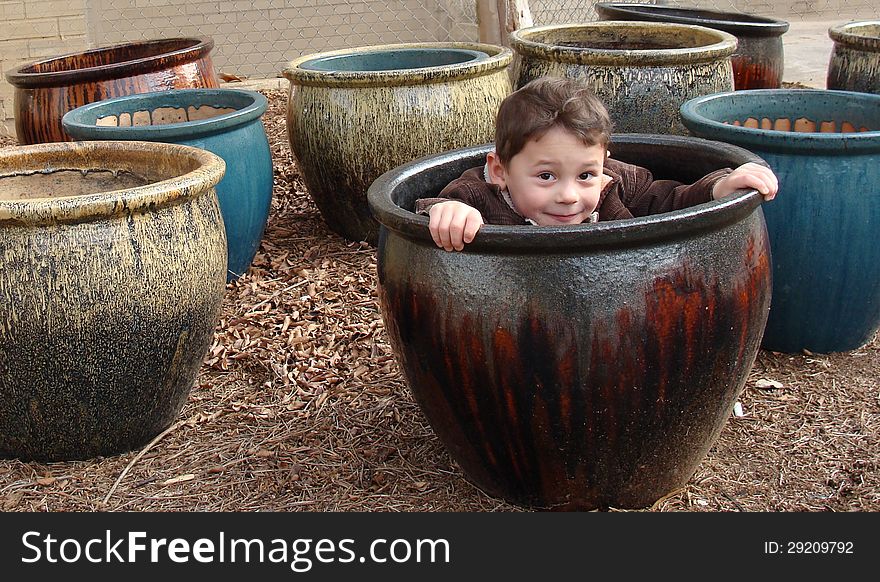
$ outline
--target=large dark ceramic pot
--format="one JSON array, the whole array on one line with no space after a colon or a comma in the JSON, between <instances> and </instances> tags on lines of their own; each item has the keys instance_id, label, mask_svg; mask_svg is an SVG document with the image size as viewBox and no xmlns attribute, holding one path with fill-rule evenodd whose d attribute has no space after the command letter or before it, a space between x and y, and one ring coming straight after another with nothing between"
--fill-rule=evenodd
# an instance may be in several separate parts
<instances>
[{"instance_id":1,"label":"large dark ceramic pot","mask_svg":"<svg viewBox=\"0 0 880 582\"><path fill-rule=\"evenodd\" d=\"M727 32L696 26L668 23L608 21L579 24L550 25L521 29L510 34L510 44L515 53L514 76L516 89L539 76L571 77L583 80L607 106L616 131L656 134L687 134L679 118L679 106L690 98L734 89L733 74L730 57L736 49L737 39Z\"/></svg>"},{"instance_id":2,"label":"large dark ceramic pot","mask_svg":"<svg viewBox=\"0 0 880 582\"><path fill-rule=\"evenodd\" d=\"M195 146L220 155L226 163L226 174L216 188L224 219L228 244L228 263L227 280L234 280L247 271L260 245L270 209L273 183L273 171L270 147L261 118L268 106L266 97L257 92L233 89L184 89L132 95L85 105L65 114L62 120L65 131L77 140L130 140L157 141Z\"/></svg>"},{"instance_id":3,"label":"large dark ceramic pot","mask_svg":"<svg viewBox=\"0 0 880 582\"><path fill-rule=\"evenodd\" d=\"M759 195L754 190L681 211L635 219L569 227L484 226L464 252L445 252L432 243L425 217L411 213L415 199L432 196L465 169L482 164L490 145L431 156L386 173L370 187L369 202L382 227L378 249L378 274L381 311L394 351L414 396L434 430L467 476L487 492L517 504L548 508L644 507L687 482L717 437L743 387L761 339L770 300L770 257ZM616 158L648 166L658 177L692 181L715 169L757 160L750 152L727 145L686 137L617 135L611 148Z\"/></svg>"},{"instance_id":4,"label":"large dark ceramic pot","mask_svg":"<svg viewBox=\"0 0 880 582\"><path fill-rule=\"evenodd\" d=\"M507 69L512 57L510 49L484 44L458 43L426 43L363 47L305 56L291 62L283 73L290 81L287 121L290 144L309 192L330 229L350 240L376 242L378 224L370 214L366 196L369 185L384 172L418 157L493 140L497 108L512 89Z\"/></svg>"},{"instance_id":5,"label":"large dark ceramic pot","mask_svg":"<svg viewBox=\"0 0 880 582\"><path fill-rule=\"evenodd\" d=\"M226 244L221 214L214 187L223 176L224 160L211 153L187 146L139 142L85 142L35 145L0 150L0 455L42 460L80 459L113 454L142 446L176 420L188 396L213 335L225 289Z\"/></svg>"},{"instance_id":6,"label":"large dark ceramic pot","mask_svg":"<svg viewBox=\"0 0 880 582\"><path fill-rule=\"evenodd\" d=\"M601 20L628 20L677 23L704 26L733 34L738 40L737 50L731 57L734 74L734 85L737 90L772 88L780 88L784 67L784 54L782 36L789 28L789 23L783 20L735 12L727 12L694 7L678 7L626 2L599 2L594 7Z\"/></svg>"},{"instance_id":7,"label":"large dark ceramic pot","mask_svg":"<svg viewBox=\"0 0 880 582\"><path fill-rule=\"evenodd\" d=\"M683 121L695 135L746 147L766 160L780 179L778 198L764 206L774 260L774 297L763 345L770 350L786 352L832 352L853 350L869 341L880 326L880 246L876 243L880 226L880 95L820 90L777 90L728 93L698 98L682 106Z\"/></svg>"},{"instance_id":8,"label":"large dark ceramic pot","mask_svg":"<svg viewBox=\"0 0 880 582\"><path fill-rule=\"evenodd\" d=\"M828 32L834 44L829 62L826 84L827 89L836 90L844 90L880 94L880 20L847 23L831 27Z\"/></svg>"},{"instance_id":9,"label":"large dark ceramic pot","mask_svg":"<svg viewBox=\"0 0 880 582\"><path fill-rule=\"evenodd\" d=\"M14 98L16 136L20 144L29 144L71 140L62 127L62 117L66 112L88 103L130 94L181 88L218 88L218 81L210 55L214 43L209 37L162 39L121 44L64 55L24 65L7 74L6 79L15 87Z\"/></svg>"}]
</instances>

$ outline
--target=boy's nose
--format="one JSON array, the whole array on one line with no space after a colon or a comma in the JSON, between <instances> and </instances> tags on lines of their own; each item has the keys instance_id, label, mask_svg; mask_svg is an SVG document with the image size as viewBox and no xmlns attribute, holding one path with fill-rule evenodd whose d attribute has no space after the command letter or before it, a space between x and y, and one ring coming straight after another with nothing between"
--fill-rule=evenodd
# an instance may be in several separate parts
<instances>
[{"instance_id":1,"label":"boy's nose","mask_svg":"<svg viewBox=\"0 0 880 582\"><path fill-rule=\"evenodd\" d=\"M562 184L558 192L557 197L558 202L568 204L573 204L579 200L579 196L574 184Z\"/></svg>"}]
</instances>

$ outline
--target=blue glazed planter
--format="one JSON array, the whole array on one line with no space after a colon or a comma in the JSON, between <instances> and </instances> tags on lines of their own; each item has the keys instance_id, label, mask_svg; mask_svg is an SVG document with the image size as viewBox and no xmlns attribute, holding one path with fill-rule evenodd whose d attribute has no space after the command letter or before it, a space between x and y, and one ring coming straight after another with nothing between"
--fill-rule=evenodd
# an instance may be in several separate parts
<instances>
[{"instance_id":1,"label":"blue glazed planter","mask_svg":"<svg viewBox=\"0 0 880 582\"><path fill-rule=\"evenodd\" d=\"M261 118L268 106L266 97L256 92L232 89L191 89L137 94L88 104L68 112L62 119L63 128L76 140L130 140L163 142L190 145L213 152L224 159L227 168L226 175L216 188L225 225L228 243L228 261L227 282L236 279L247 271L260 244L270 209L273 180L271 153Z\"/></svg>"},{"instance_id":2,"label":"blue glazed planter","mask_svg":"<svg viewBox=\"0 0 880 582\"><path fill-rule=\"evenodd\" d=\"M853 350L868 342L880 326L880 246L876 242L880 223L880 96L842 91L804 90L756 90L706 96L686 102L681 109L683 123L696 136L722 141L746 148L765 159L780 178L779 196L764 208L773 256L774 297L762 347L776 351L795 352L805 349L822 353Z\"/></svg>"}]
</instances>

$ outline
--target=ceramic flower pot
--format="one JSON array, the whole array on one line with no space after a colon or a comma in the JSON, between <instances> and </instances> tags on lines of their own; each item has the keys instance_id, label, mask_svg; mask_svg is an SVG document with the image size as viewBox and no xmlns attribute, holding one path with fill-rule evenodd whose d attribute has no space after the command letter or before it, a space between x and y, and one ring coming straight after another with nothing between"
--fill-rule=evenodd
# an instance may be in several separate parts
<instances>
[{"instance_id":1,"label":"ceramic flower pot","mask_svg":"<svg viewBox=\"0 0 880 582\"><path fill-rule=\"evenodd\" d=\"M626 2L599 2L594 7L601 20L625 20L663 22L696 25L724 31L734 35L738 42L737 50L731 55L734 78L734 85L737 90L772 88L779 88L783 77L784 59L782 36L789 28L789 23L783 20L736 12L729 12L693 7L678 7Z\"/></svg>"},{"instance_id":2,"label":"ceramic flower pot","mask_svg":"<svg viewBox=\"0 0 880 582\"><path fill-rule=\"evenodd\" d=\"M65 113L84 104L129 94L180 88L218 87L218 81L210 55L214 43L210 38L196 37L152 40L115 45L56 57L21 66L6 75L8 82L15 87L14 96L15 125L18 143L29 144L70 140L63 130L61 120Z\"/></svg>"},{"instance_id":3,"label":"ceramic flower pot","mask_svg":"<svg viewBox=\"0 0 880 582\"><path fill-rule=\"evenodd\" d=\"M778 198L764 207L773 253L774 296L763 344L768 349L784 352L831 352L852 350L869 341L880 325L880 248L877 244L877 233L880 228L880 95L820 90L779 90L727 93L695 99L682 107L683 121L695 135L746 147L766 160L780 179Z\"/></svg>"},{"instance_id":4,"label":"ceramic flower pot","mask_svg":"<svg viewBox=\"0 0 880 582\"><path fill-rule=\"evenodd\" d=\"M830 57L826 85L827 89L851 91L880 94L880 20L852 22L831 27L828 32L834 43Z\"/></svg>"},{"instance_id":5,"label":"ceramic flower pot","mask_svg":"<svg viewBox=\"0 0 880 582\"><path fill-rule=\"evenodd\" d=\"M510 49L484 44L450 43L388 45L350 49L306 56L291 62L283 73L290 82L287 122L291 148L310 194L330 229L350 240L375 243L379 225L370 214L366 197L368 186L384 172L421 156L494 140L495 116L500 103L511 91L511 83L506 69L512 58Z\"/></svg>"},{"instance_id":6,"label":"ceramic flower pot","mask_svg":"<svg viewBox=\"0 0 880 582\"><path fill-rule=\"evenodd\" d=\"M272 159L268 141L261 119L268 106L266 97L257 92L233 89L185 89L131 95L89 104L70 111L62 119L64 130L77 140L128 140L157 141L195 146L220 155L226 163L226 174L216 188L224 220L228 244L228 263L227 280L234 280L247 271L260 245L270 209L273 183Z\"/></svg>"},{"instance_id":7,"label":"ceramic flower pot","mask_svg":"<svg viewBox=\"0 0 880 582\"><path fill-rule=\"evenodd\" d=\"M662 215L571 227L483 226L475 241L462 252L446 252L433 245L425 218L409 212L417 198L430 197L466 169L481 164L491 145L431 156L388 172L371 186L368 200L382 227L378 248L378 274L381 311L394 351L414 396L434 430L465 474L488 493L518 504L546 508L644 507L687 482L717 437L744 384L759 346L770 299L770 259L759 194L747 190L726 199ZM728 145L677 136L615 135L612 147L615 158L648 166L657 176L692 181L711 170L758 159L748 152Z\"/></svg>"},{"instance_id":8,"label":"ceramic flower pot","mask_svg":"<svg viewBox=\"0 0 880 582\"><path fill-rule=\"evenodd\" d=\"M609 111L616 132L629 132L659 134L687 134L678 114L680 104L694 97L733 89L733 73L730 58L737 46L736 37L726 32L696 26L666 23L607 21L581 24L550 25L521 29L510 34L510 43L515 53L514 77L517 88L538 77L546 75L581 79L602 99Z\"/></svg>"},{"instance_id":9,"label":"ceramic flower pot","mask_svg":"<svg viewBox=\"0 0 880 582\"><path fill-rule=\"evenodd\" d=\"M224 162L212 153L186 146L137 142L85 142L24 146L0 150L0 456L53 461L110 455L142 446L175 421L190 391L211 340L225 290L226 244L222 220L214 188L223 175Z\"/></svg>"}]
</instances>

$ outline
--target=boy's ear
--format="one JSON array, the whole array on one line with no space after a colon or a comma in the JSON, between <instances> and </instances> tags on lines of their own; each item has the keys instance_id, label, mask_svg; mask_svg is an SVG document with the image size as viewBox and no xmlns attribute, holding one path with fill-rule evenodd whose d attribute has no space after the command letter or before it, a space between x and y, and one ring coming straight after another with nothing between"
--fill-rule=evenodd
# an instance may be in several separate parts
<instances>
[{"instance_id":1,"label":"boy's ear","mask_svg":"<svg viewBox=\"0 0 880 582\"><path fill-rule=\"evenodd\" d=\"M492 151L487 154L487 161L488 175L491 182L501 187L502 190L506 189L506 171L503 164L496 152Z\"/></svg>"}]
</instances>

